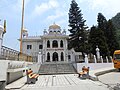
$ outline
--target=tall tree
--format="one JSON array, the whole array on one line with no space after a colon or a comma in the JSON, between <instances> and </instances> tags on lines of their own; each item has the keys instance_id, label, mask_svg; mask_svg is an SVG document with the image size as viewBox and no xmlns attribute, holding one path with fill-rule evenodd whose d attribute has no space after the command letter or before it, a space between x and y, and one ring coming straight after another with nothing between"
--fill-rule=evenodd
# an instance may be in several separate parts
<instances>
[{"instance_id":1,"label":"tall tree","mask_svg":"<svg viewBox=\"0 0 120 90\"><path fill-rule=\"evenodd\" d=\"M107 28L106 32L107 32L106 36L107 42L109 49L111 57L112 56L114 51L118 49L119 49L119 43L117 42L116 35L116 31L115 33L116 30L114 26L115 25L113 25L111 20L108 20L107 24Z\"/></svg>"},{"instance_id":2,"label":"tall tree","mask_svg":"<svg viewBox=\"0 0 120 90\"><path fill-rule=\"evenodd\" d=\"M96 53L95 49L96 51L96 46L98 46L100 50L100 54L105 58L105 56L109 56L109 52L108 48L105 37L103 31L98 28L99 27L93 26L92 25L90 32L89 38L88 42L89 42L91 48L90 49L93 54L97 54Z\"/></svg>"},{"instance_id":3,"label":"tall tree","mask_svg":"<svg viewBox=\"0 0 120 90\"><path fill-rule=\"evenodd\" d=\"M108 56L109 56L109 48L107 42L107 36L106 38L107 34L107 21L103 14L102 13L98 13L98 19L97 17L98 26L97 26L99 30L100 30L104 33L102 34L105 40L103 40L103 44L104 42L106 46L103 48L107 50L104 51L106 51L105 55ZM103 51L103 50L102 49L102 51ZM103 56L104 56L104 55L103 54Z\"/></svg>"},{"instance_id":4,"label":"tall tree","mask_svg":"<svg viewBox=\"0 0 120 90\"><path fill-rule=\"evenodd\" d=\"M118 13L116 14L118 15L116 15L111 19L113 23L113 24L115 27L116 28L117 40L119 44L120 47L120 12Z\"/></svg>"},{"instance_id":5,"label":"tall tree","mask_svg":"<svg viewBox=\"0 0 120 90\"><path fill-rule=\"evenodd\" d=\"M97 18L98 24L98 28L103 31L107 42L106 42L108 45L109 51L111 56L113 54L114 50L118 49L119 47L119 45L116 39L116 35L115 31L116 31L115 27L113 25L111 20L107 21L103 14L102 13L98 13L98 20Z\"/></svg>"},{"instance_id":6,"label":"tall tree","mask_svg":"<svg viewBox=\"0 0 120 90\"><path fill-rule=\"evenodd\" d=\"M102 13L98 13L98 17L97 20L98 24L98 28L103 31L105 36L106 36L107 32L106 31L107 25L107 21L103 14Z\"/></svg>"},{"instance_id":7,"label":"tall tree","mask_svg":"<svg viewBox=\"0 0 120 90\"><path fill-rule=\"evenodd\" d=\"M82 14L80 9L79 9L78 5L75 0L72 0L71 3L69 11L68 15L69 13L69 24L70 30L69 28L70 33L69 46L70 48L74 48L76 52L77 51L85 52L86 50L86 46L87 48L86 44L87 46L86 41L87 39L85 29L86 31L87 27L85 24L86 20L84 20L82 16L84 14Z\"/></svg>"}]
</instances>

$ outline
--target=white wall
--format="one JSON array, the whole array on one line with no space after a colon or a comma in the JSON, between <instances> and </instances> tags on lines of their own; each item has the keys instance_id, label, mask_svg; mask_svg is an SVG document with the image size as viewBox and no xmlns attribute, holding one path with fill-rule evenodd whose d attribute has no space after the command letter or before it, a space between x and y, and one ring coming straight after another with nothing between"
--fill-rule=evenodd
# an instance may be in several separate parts
<instances>
[{"instance_id":1,"label":"white wall","mask_svg":"<svg viewBox=\"0 0 120 90\"><path fill-rule=\"evenodd\" d=\"M23 69L22 71L12 72L8 72L7 75L7 84L12 82L22 77L23 77Z\"/></svg>"},{"instance_id":2,"label":"white wall","mask_svg":"<svg viewBox=\"0 0 120 90\"><path fill-rule=\"evenodd\" d=\"M40 65L40 63L36 63L31 65L30 65L27 67L32 69L30 70L33 70L33 73L38 73L38 72L40 68L41 63Z\"/></svg>"},{"instance_id":3,"label":"white wall","mask_svg":"<svg viewBox=\"0 0 120 90\"><path fill-rule=\"evenodd\" d=\"M7 75L8 62L10 61L7 60L0 60L0 81L6 81Z\"/></svg>"},{"instance_id":4,"label":"white wall","mask_svg":"<svg viewBox=\"0 0 120 90\"><path fill-rule=\"evenodd\" d=\"M81 71L83 66L90 67L90 70L93 70L105 68L114 68L113 63L87 63L89 64L83 63L78 63L75 65L74 63L74 65L77 69L78 73L79 72Z\"/></svg>"}]
</instances>

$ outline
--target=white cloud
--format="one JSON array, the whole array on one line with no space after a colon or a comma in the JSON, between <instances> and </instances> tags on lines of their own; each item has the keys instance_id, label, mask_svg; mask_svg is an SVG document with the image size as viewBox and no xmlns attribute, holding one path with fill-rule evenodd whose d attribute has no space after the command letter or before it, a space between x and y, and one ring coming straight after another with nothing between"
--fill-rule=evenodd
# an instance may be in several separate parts
<instances>
[{"instance_id":1,"label":"white cloud","mask_svg":"<svg viewBox=\"0 0 120 90\"><path fill-rule=\"evenodd\" d=\"M120 12L120 7L119 3L120 5L120 0L78 0L79 3L88 3L88 6L90 10L94 11L94 10L104 13L108 16L113 16L117 13Z\"/></svg>"},{"instance_id":2,"label":"white cloud","mask_svg":"<svg viewBox=\"0 0 120 90\"><path fill-rule=\"evenodd\" d=\"M21 12L23 3L22 0L17 0L16 2L12 3L11 2L12 9L16 12ZM24 0L24 7L28 6L26 5L31 1L29 0Z\"/></svg>"},{"instance_id":3,"label":"white cloud","mask_svg":"<svg viewBox=\"0 0 120 90\"><path fill-rule=\"evenodd\" d=\"M49 2L40 4L41 5L36 5L35 10L34 8L33 15L36 16L41 15L42 14L50 9L55 8L57 8L59 5L57 1L58 0L49 0Z\"/></svg>"},{"instance_id":4,"label":"white cloud","mask_svg":"<svg viewBox=\"0 0 120 90\"><path fill-rule=\"evenodd\" d=\"M63 25L66 24L66 20L64 19L57 21L56 24L64 26ZM65 26L66 26L67 25L65 25Z\"/></svg>"},{"instance_id":5,"label":"white cloud","mask_svg":"<svg viewBox=\"0 0 120 90\"><path fill-rule=\"evenodd\" d=\"M66 13L65 12L57 11L56 11L54 15L48 16L47 19L49 21L53 20L56 21L54 20L62 17L66 15Z\"/></svg>"}]
</instances>

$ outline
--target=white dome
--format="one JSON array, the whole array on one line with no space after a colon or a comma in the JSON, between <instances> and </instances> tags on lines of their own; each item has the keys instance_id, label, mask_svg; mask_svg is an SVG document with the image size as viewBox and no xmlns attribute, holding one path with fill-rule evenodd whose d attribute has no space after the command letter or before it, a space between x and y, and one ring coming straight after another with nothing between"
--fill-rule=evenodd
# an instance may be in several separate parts
<instances>
[{"instance_id":1,"label":"white dome","mask_svg":"<svg viewBox=\"0 0 120 90\"><path fill-rule=\"evenodd\" d=\"M60 33L61 32L61 28L58 24L57 26L55 23L53 25L49 26L49 32L59 32Z\"/></svg>"}]
</instances>

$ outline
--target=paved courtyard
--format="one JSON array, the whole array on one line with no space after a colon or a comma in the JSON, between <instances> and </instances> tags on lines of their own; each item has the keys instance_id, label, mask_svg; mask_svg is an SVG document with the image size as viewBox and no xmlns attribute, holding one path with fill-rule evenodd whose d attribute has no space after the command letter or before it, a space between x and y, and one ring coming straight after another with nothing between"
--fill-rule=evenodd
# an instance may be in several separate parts
<instances>
[{"instance_id":1,"label":"paved courtyard","mask_svg":"<svg viewBox=\"0 0 120 90\"><path fill-rule=\"evenodd\" d=\"M75 90L73 89L78 90L98 90L96 89L103 90L109 90L106 86L101 83L97 81L93 81L88 79L84 80L80 80L82 79L78 78L78 74L63 74L61 75L43 75L39 76L38 81L37 80L36 84L28 84L24 85L21 89L18 90Z\"/></svg>"}]
</instances>

